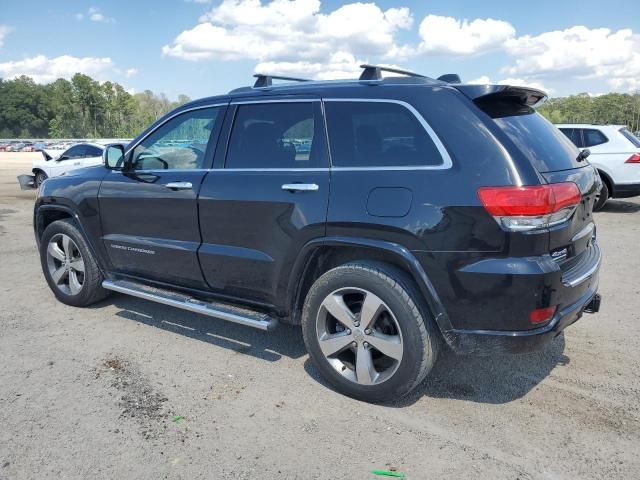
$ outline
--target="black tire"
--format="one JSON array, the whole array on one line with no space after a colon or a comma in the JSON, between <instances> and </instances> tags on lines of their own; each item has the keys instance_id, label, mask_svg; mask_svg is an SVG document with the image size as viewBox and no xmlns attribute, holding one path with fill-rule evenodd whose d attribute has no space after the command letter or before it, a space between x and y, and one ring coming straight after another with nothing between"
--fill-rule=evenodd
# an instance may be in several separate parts
<instances>
[{"instance_id":1,"label":"black tire","mask_svg":"<svg viewBox=\"0 0 640 480\"><path fill-rule=\"evenodd\" d=\"M302 325L304 341L313 363L325 379L338 391L348 396L365 401L374 403L398 399L408 394L423 380L433 367L437 356L441 340L439 331L430 316L426 305L410 277L400 270L386 264L362 261L339 266L323 274L312 286L306 298L302 316ZM394 372L382 383L363 385L344 376L331 364L321 349L317 324L323 301L335 292L350 288L363 289L379 297L394 315L401 332L403 352ZM346 368L341 366L342 372Z\"/></svg>"},{"instance_id":2,"label":"black tire","mask_svg":"<svg viewBox=\"0 0 640 480\"><path fill-rule=\"evenodd\" d=\"M68 218L50 223L44 231L40 243L40 256L43 272L49 286L57 299L64 304L79 307L86 307L107 297L110 292L102 288L104 277L84 237L74 222ZM47 251L51 239L62 234L70 237L81 256L84 266L82 286L78 293L70 294L63 292L53 279L49 268Z\"/></svg>"},{"instance_id":3,"label":"black tire","mask_svg":"<svg viewBox=\"0 0 640 480\"><path fill-rule=\"evenodd\" d=\"M609 198L610 192L606 181L602 178L602 186L597 199L594 205L593 211L598 211L602 209Z\"/></svg>"},{"instance_id":4,"label":"black tire","mask_svg":"<svg viewBox=\"0 0 640 480\"><path fill-rule=\"evenodd\" d=\"M35 174L35 178L34 180L36 188L39 188L42 184L48 177L45 172L41 171L39 171Z\"/></svg>"}]
</instances>

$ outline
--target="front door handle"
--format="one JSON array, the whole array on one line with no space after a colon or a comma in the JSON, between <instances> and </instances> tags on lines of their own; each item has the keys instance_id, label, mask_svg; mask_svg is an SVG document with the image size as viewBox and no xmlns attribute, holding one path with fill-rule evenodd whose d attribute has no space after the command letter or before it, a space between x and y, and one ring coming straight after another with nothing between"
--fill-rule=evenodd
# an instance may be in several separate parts
<instances>
[{"instance_id":1,"label":"front door handle","mask_svg":"<svg viewBox=\"0 0 640 480\"><path fill-rule=\"evenodd\" d=\"M173 190L187 190L192 189L192 183L190 182L170 182L164 185L166 186L166 187Z\"/></svg>"},{"instance_id":2,"label":"front door handle","mask_svg":"<svg viewBox=\"0 0 640 480\"><path fill-rule=\"evenodd\" d=\"M318 191L320 186L314 183L310 184L300 183L293 183L291 184L283 184L281 188L286 191L294 192L296 191L309 192Z\"/></svg>"}]
</instances>

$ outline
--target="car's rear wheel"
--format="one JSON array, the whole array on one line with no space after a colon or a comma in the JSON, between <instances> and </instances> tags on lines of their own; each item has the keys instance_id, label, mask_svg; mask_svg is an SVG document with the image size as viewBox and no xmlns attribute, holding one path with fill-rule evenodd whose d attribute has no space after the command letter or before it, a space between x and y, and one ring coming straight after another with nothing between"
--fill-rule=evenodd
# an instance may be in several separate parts
<instances>
[{"instance_id":1,"label":"car's rear wheel","mask_svg":"<svg viewBox=\"0 0 640 480\"><path fill-rule=\"evenodd\" d=\"M377 402L401 398L415 388L430 371L436 359L439 343L439 336L423 302L409 278L402 272L388 265L363 262L339 266L327 272L316 281L307 295L302 320L304 340L313 362L323 376L341 393L366 401Z\"/></svg>"},{"instance_id":2,"label":"car's rear wheel","mask_svg":"<svg viewBox=\"0 0 640 480\"><path fill-rule=\"evenodd\" d=\"M42 184L48 177L45 172L41 171L38 171L35 175L35 179L34 179L36 188L37 187L38 189Z\"/></svg>"},{"instance_id":3,"label":"car's rear wheel","mask_svg":"<svg viewBox=\"0 0 640 480\"><path fill-rule=\"evenodd\" d=\"M596 194L596 199L593 210L598 211L602 209L609 198L610 192L606 181L603 178L602 182L602 186L598 194Z\"/></svg>"},{"instance_id":4,"label":"car's rear wheel","mask_svg":"<svg viewBox=\"0 0 640 480\"><path fill-rule=\"evenodd\" d=\"M104 290L101 285L104 279L95 259L83 236L74 223L70 220L65 219L56 221L47 226L42 236L40 244L40 256L44 275L50 287L57 299L68 305L85 307L108 296L108 291Z\"/></svg>"}]
</instances>

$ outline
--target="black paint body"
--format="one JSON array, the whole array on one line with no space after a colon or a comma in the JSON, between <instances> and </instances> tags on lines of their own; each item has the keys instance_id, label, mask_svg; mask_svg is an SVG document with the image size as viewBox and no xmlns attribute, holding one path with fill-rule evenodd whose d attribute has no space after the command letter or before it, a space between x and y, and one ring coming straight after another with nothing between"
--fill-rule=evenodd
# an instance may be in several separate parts
<instances>
[{"instance_id":1,"label":"black paint body","mask_svg":"<svg viewBox=\"0 0 640 480\"><path fill-rule=\"evenodd\" d=\"M568 247L568 261L595 247L592 238L573 239L589 223L599 181L590 164L552 173L540 173L498 126L460 89L438 81L411 81L323 83L268 89L251 89L189 103L178 110L187 110L203 105L222 104L225 111L207 150L206 168L192 171L162 171L140 174L97 167L80 170L44 182L35 205L35 229L38 238L51 210L68 212L77 219L107 276L127 276L192 292L195 296L212 296L269 310L296 323L303 277L313 270L318 251L347 249L361 253L361 259L386 257L412 274L447 342L459 352L522 351L531 350L578 318L597 292L598 272L577 287L566 287L562 279L566 265L552 260L551 251ZM390 99L410 103L431 126L451 156L451 169L372 169L350 170L332 168L327 137L322 138L326 167L313 170L265 171L225 170L225 154L237 102L285 99L314 99L316 121L324 131L323 98ZM534 185L572 180L580 187L584 200L568 224L541 231L520 233L504 231L482 206L476 192L480 186ZM530 311L558 304L558 314L542 328L529 322ZM281 188L286 183L315 183L318 191L292 193ZM193 183L193 190L175 192L162 185L176 181ZM162 118L131 144L163 122Z\"/></svg>"}]
</instances>

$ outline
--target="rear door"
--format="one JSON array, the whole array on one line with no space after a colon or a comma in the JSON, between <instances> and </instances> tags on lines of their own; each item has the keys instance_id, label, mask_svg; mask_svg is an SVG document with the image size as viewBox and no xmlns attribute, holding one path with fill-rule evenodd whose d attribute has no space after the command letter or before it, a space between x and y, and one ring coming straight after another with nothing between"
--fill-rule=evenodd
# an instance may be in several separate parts
<instances>
[{"instance_id":1,"label":"rear door","mask_svg":"<svg viewBox=\"0 0 640 480\"><path fill-rule=\"evenodd\" d=\"M199 198L200 220L203 241L199 254L202 271L210 287L218 293L255 302L279 306L286 302L281 292L285 289L293 263L304 244L324 235L329 191L329 174L326 141L320 103L317 98L288 98L284 100L257 101L241 100L232 103L228 116L228 148L216 151L216 168L205 178Z\"/></svg>"},{"instance_id":2,"label":"rear door","mask_svg":"<svg viewBox=\"0 0 640 480\"><path fill-rule=\"evenodd\" d=\"M133 167L130 171L111 171L102 182L99 195L104 245L115 272L184 287L201 288L206 287L196 255L201 242L198 218L197 198L203 179L209 170L217 137L226 107L217 105L188 110L169 118L128 151Z\"/></svg>"}]
</instances>

